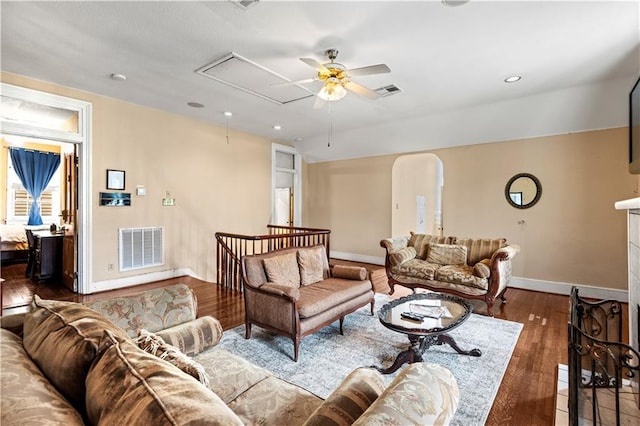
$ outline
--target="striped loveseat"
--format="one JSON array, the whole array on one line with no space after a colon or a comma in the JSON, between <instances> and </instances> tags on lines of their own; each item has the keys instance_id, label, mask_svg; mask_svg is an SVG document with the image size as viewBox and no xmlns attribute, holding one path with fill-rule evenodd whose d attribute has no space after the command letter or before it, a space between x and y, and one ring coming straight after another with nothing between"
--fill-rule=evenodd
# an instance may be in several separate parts
<instances>
[{"instance_id":1,"label":"striped loveseat","mask_svg":"<svg viewBox=\"0 0 640 426\"><path fill-rule=\"evenodd\" d=\"M396 284L413 289L420 288L457 295L465 298L483 300L487 305L488 314L493 316L493 306L497 297L505 301L504 294L510 281L512 268L511 261L519 251L518 245L507 244L506 239L464 238L411 233L407 236L383 239L380 244L386 251L385 268L392 294Z\"/></svg>"}]
</instances>

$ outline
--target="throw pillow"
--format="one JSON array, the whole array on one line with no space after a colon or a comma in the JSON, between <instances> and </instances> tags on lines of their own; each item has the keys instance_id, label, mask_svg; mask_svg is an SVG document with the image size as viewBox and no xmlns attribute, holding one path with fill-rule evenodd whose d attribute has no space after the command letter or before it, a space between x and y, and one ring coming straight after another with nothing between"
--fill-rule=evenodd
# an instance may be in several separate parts
<instances>
[{"instance_id":1,"label":"throw pillow","mask_svg":"<svg viewBox=\"0 0 640 426\"><path fill-rule=\"evenodd\" d=\"M56 388L76 407L83 411L85 404L85 383L86 373L97 354L99 345L105 330L111 331L113 335L126 340L128 334L97 312L81 304L70 302L43 300L34 294L30 312L25 315L23 345L29 355Z\"/></svg>"},{"instance_id":2,"label":"throw pillow","mask_svg":"<svg viewBox=\"0 0 640 426\"><path fill-rule=\"evenodd\" d=\"M324 262L323 251L325 250L323 246L317 246L319 247L305 248L298 250L297 259L300 271L300 284L303 286L308 285L322 281L324 278Z\"/></svg>"},{"instance_id":3,"label":"throw pillow","mask_svg":"<svg viewBox=\"0 0 640 426\"><path fill-rule=\"evenodd\" d=\"M487 278L490 276L491 268L490 270L491 260L489 259L484 259L474 265L473 272L474 275L481 278Z\"/></svg>"},{"instance_id":4,"label":"throw pillow","mask_svg":"<svg viewBox=\"0 0 640 426\"><path fill-rule=\"evenodd\" d=\"M176 367L138 348L134 342L127 338L123 340L107 330L102 340L99 353L87 374L86 385L87 416L90 423L97 425L166 425L243 425L237 416L215 393L195 381Z\"/></svg>"},{"instance_id":5,"label":"throw pillow","mask_svg":"<svg viewBox=\"0 0 640 426\"><path fill-rule=\"evenodd\" d=\"M268 281L275 284L291 286L292 287L300 287L300 273L297 261L297 252L293 251L283 255L279 255L263 259L264 266Z\"/></svg>"},{"instance_id":6,"label":"throw pillow","mask_svg":"<svg viewBox=\"0 0 640 426\"><path fill-rule=\"evenodd\" d=\"M352 266L346 265L335 265L332 269L332 277L346 279L363 281L367 279L367 270L363 267Z\"/></svg>"},{"instance_id":7,"label":"throw pillow","mask_svg":"<svg viewBox=\"0 0 640 426\"><path fill-rule=\"evenodd\" d=\"M204 316L194 320L156 332L158 336L164 339L165 342L176 347L183 353L191 356L199 354L206 349L217 345L222 337L223 331L219 321L211 316Z\"/></svg>"},{"instance_id":8,"label":"throw pillow","mask_svg":"<svg viewBox=\"0 0 640 426\"><path fill-rule=\"evenodd\" d=\"M429 263L444 265L461 265L466 263L467 253L467 247L462 245L446 244L429 244L429 248L426 260Z\"/></svg>"},{"instance_id":9,"label":"throw pillow","mask_svg":"<svg viewBox=\"0 0 640 426\"><path fill-rule=\"evenodd\" d=\"M386 383L381 375L378 371L367 368L358 368L349 374L331 394L312 414L303 425L306 426L322 426L326 425L341 426L349 426L359 418L384 391L386 387Z\"/></svg>"},{"instance_id":10,"label":"throw pillow","mask_svg":"<svg viewBox=\"0 0 640 426\"><path fill-rule=\"evenodd\" d=\"M468 265L474 265L478 262L483 259L491 258L494 252L506 245L506 239L502 238L496 239L475 239L468 238L464 239L458 239L457 244L465 245L467 248Z\"/></svg>"},{"instance_id":11,"label":"throw pillow","mask_svg":"<svg viewBox=\"0 0 640 426\"><path fill-rule=\"evenodd\" d=\"M392 266L399 266L407 261L415 258L417 253L415 248L408 246L390 254L389 259Z\"/></svg>"},{"instance_id":12,"label":"throw pillow","mask_svg":"<svg viewBox=\"0 0 640 426\"><path fill-rule=\"evenodd\" d=\"M138 347L149 353L169 362L196 379L206 386L209 384L209 378L204 368L198 363L184 354L176 347L166 343L161 337L153 333L144 330L140 330L139 336L136 341Z\"/></svg>"}]
</instances>

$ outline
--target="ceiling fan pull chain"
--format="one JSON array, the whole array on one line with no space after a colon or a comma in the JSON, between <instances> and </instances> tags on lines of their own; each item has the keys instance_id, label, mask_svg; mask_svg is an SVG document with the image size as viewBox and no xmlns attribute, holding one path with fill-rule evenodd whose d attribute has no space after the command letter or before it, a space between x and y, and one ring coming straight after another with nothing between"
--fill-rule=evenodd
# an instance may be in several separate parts
<instances>
[{"instance_id":1,"label":"ceiling fan pull chain","mask_svg":"<svg viewBox=\"0 0 640 426\"><path fill-rule=\"evenodd\" d=\"M326 146L330 147L331 145L333 129L332 116L332 102L328 102L329 122L328 141L328 145Z\"/></svg>"}]
</instances>

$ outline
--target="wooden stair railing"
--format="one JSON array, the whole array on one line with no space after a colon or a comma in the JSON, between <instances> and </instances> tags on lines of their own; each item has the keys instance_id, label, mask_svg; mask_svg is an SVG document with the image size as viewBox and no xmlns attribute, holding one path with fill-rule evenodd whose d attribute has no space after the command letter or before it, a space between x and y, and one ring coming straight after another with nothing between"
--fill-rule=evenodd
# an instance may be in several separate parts
<instances>
[{"instance_id":1,"label":"wooden stair railing","mask_svg":"<svg viewBox=\"0 0 640 426\"><path fill-rule=\"evenodd\" d=\"M244 255L258 254L289 247L302 247L324 244L328 259L330 251L330 230L322 229L273 225L267 225L268 234L262 235L247 235L219 232L215 234L217 245L217 257L216 261L217 281L218 285L234 290L243 291L241 260Z\"/></svg>"}]
</instances>

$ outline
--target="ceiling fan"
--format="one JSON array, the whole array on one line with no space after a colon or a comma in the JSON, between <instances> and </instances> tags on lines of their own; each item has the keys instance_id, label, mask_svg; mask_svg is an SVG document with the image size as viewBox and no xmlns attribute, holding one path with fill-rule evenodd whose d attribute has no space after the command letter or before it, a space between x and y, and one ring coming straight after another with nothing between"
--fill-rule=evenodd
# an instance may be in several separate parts
<instances>
[{"instance_id":1,"label":"ceiling fan","mask_svg":"<svg viewBox=\"0 0 640 426\"><path fill-rule=\"evenodd\" d=\"M381 64L351 69L348 69L343 65L334 61L339 53L337 49L329 49L324 52L330 61L323 64L312 58L300 58L301 61L315 69L317 72L317 76L308 79L283 83L282 85L296 84L296 85L309 83L315 81L321 81L325 83L316 95L324 101L335 101L341 99L350 91L359 95L374 99L379 97L378 93L352 80L352 77L357 77L376 74L389 73L390 69L387 65Z\"/></svg>"}]
</instances>

